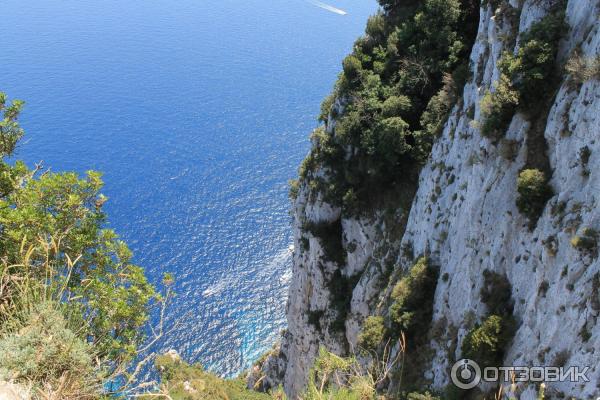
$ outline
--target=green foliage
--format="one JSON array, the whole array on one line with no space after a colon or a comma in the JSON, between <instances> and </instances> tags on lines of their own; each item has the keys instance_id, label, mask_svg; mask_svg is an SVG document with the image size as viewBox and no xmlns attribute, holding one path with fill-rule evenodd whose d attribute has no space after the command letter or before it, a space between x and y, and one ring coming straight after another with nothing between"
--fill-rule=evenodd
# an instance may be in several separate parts
<instances>
[{"instance_id":1,"label":"green foliage","mask_svg":"<svg viewBox=\"0 0 600 400\"><path fill-rule=\"evenodd\" d=\"M523 35L520 47L516 57L504 57L499 64L501 71L510 77L515 89L520 93L521 105L525 111L532 112L540 102L540 98L547 96L547 84L554 78L555 68L555 61L558 51L560 40L567 30L568 26L565 21L565 13L566 1L562 1L540 21L532 25L530 29Z\"/></svg>"},{"instance_id":2,"label":"green foliage","mask_svg":"<svg viewBox=\"0 0 600 400\"><path fill-rule=\"evenodd\" d=\"M289 195L290 199L295 200L297 197L299 192L300 186L299 180L295 179L293 179L289 181Z\"/></svg>"},{"instance_id":3,"label":"green foliage","mask_svg":"<svg viewBox=\"0 0 600 400\"><path fill-rule=\"evenodd\" d=\"M462 347L462 357L474 360L481 366L500 366L503 359L504 350L511 340L514 333L514 321L509 317L503 317L496 315L490 315L481 325L477 325L468 333L463 342Z\"/></svg>"},{"instance_id":4,"label":"green foliage","mask_svg":"<svg viewBox=\"0 0 600 400\"><path fill-rule=\"evenodd\" d=\"M486 269L483 274L484 283L480 293L482 302L487 305L487 315L482 324L475 326L466 336L462 344L462 357L471 359L483 366L500 366L504 356L504 351L514 335L516 329L513 315L512 287L506 276L497 273Z\"/></svg>"},{"instance_id":5,"label":"green foliage","mask_svg":"<svg viewBox=\"0 0 600 400\"><path fill-rule=\"evenodd\" d=\"M442 132L444 124L456 100L456 93L457 89L454 80L450 74L446 74L444 77L444 85L436 95L432 97L421 117L421 125L427 137L433 138L439 136Z\"/></svg>"},{"instance_id":6,"label":"green foliage","mask_svg":"<svg viewBox=\"0 0 600 400\"><path fill-rule=\"evenodd\" d=\"M20 249L24 239L51 238L51 242L60 242L60 248L52 248L50 254L52 268L55 272L54 280L59 284L67 284L69 294L71 307L76 308L89 330L88 335L102 356L121 357L133 356L135 345L143 339L139 329L148 320L146 306L155 295L154 289L147 281L141 268L130 263L132 253L112 230L101 228L106 219L101 207L105 199L99 192L102 182L98 173L89 171L85 179L81 179L74 173L47 173L36 179L30 179L0 201L0 223L4 229L0 247L2 253L7 255L7 263L17 263L20 258ZM47 255L44 248L35 248L29 259L32 264L42 263ZM32 269L36 279L42 280L46 271ZM72 269L68 268L67 257L79 259Z\"/></svg>"},{"instance_id":7,"label":"green foliage","mask_svg":"<svg viewBox=\"0 0 600 400\"><path fill-rule=\"evenodd\" d=\"M411 110L411 101L409 97L403 95L399 96L391 95L382 104L382 116L386 118L395 117L400 117L404 115Z\"/></svg>"},{"instance_id":8,"label":"green foliage","mask_svg":"<svg viewBox=\"0 0 600 400\"><path fill-rule=\"evenodd\" d=\"M314 144L311 152L303 161L299 169L299 178L312 184L322 185L324 183L321 177L315 177L314 175L320 165L335 165L336 161L340 159L341 155L340 149L334 145L332 137L325 131L323 127L319 127L312 132L311 136L311 140ZM328 192L335 192L335 189L332 189Z\"/></svg>"},{"instance_id":9,"label":"green foliage","mask_svg":"<svg viewBox=\"0 0 600 400\"><path fill-rule=\"evenodd\" d=\"M322 346L319 350L319 354L309 374L309 379L306 390L300 397L304 400L376 400L377 396L374 377L367 371L363 371L355 358L347 358L341 357L327 351Z\"/></svg>"},{"instance_id":10,"label":"green foliage","mask_svg":"<svg viewBox=\"0 0 600 400\"><path fill-rule=\"evenodd\" d=\"M18 142L25 133L18 123L18 117L24 105L24 102L20 100L14 100L9 104L7 106L7 97L5 93L0 92L0 114L2 118L0 121L0 139L0 157L4 158L4 157L12 155Z\"/></svg>"},{"instance_id":11,"label":"green foliage","mask_svg":"<svg viewBox=\"0 0 600 400\"><path fill-rule=\"evenodd\" d=\"M347 79L352 82L358 79L360 74L362 70L362 65L360 60L356 57L352 55L348 55L343 61L343 68L344 74Z\"/></svg>"},{"instance_id":12,"label":"green foliage","mask_svg":"<svg viewBox=\"0 0 600 400\"><path fill-rule=\"evenodd\" d=\"M460 0L424 0L422 6L414 16L413 23L402 26L399 37L402 44L408 42L407 56L422 60L425 65L433 71L450 71L457 65L460 58L465 55L465 41L470 39L461 36L465 34L460 31L460 24L466 10Z\"/></svg>"},{"instance_id":13,"label":"green foliage","mask_svg":"<svg viewBox=\"0 0 600 400\"><path fill-rule=\"evenodd\" d=\"M517 91L513 89L509 78L505 75L501 75L494 92L487 92L481 102L481 111L483 122L480 128L481 134L486 137L493 138L498 138L503 136L511 121L513 116L517 109L519 102L519 96Z\"/></svg>"},{"instance_id":14,"label":"green foliage","mask_svg":"<svg viewBox=\"0 0 600 400\"><path fill-rule=\"evenodd\" d=\"M324 123L327 122L329 115L332 111L332 108L334 104L335 100L335 96L333 94L328 96L323 100L323 101L321 105L320 114L318 120L319 121Z\"/></svg>"},{"instance_id":15,"label":"green foliage","mask_svg":"<svg viewBox=\"0 0 600 400\"><path fill-rule=\"evenodd\" d=\"M33 382L41 390L40 383L58 387L62 378L70 384L70 391L76 390L79 395L89 394L98 389L100 384L99 373L94 367L93 359L94 353L93 347L76 335L72 329L78 329L73 324L68 322L62 314L60 305L52 302L42 302L23 312L4 325L0 331L0 380L12 380Z\"/></svg>"},{"instance_id":16,"label":"green foliage","mask_svg":"<svg viewBox=\"0 0 600 400\"><path fill-rule=\"evenodd\" d=\"M381 316L369 316L365 321L361 332L358 339L359 346L368 351L373 351L377 349L383 342L386 332L384 322L384 318Z\"/></svg>"},{"instance_id":17,"label":"green foliage","mask_svg":"<svg viewBox=\"0 0 600 400\"><path fill-rule=\"evenodd\" d=\"M517 182L518 197L516 203L517 207L521 213L528 217L532 223L535 223L543 211L548 200L552 197L553 193L552 188L548 185L546 176L542 171L535 169L524 169L519 175Z\"/></svg>"},{"instance_id":18,"label":"green foliage","mask_svg":"<svg viewBox=\"0 0 600 400\"><path fill-rule=\"evenodd\" d=\"M517 110L526 112L531 115L537 113L540 107L545 104L544 99L551 95L548 90L549 83L555 80L555 60L557 55L559 42L567 27L565 20L565 3L560 3L541 20L533 25L521 38L521 45L516 55L505 51L498 64L501 75L494 92L488 92L484 97L481 104L483 121L481 127L482 135L497 139L503 136L514 114Z\"/></svg>"},{"instance_id":19,"label":"green foliage","mask_svg":"<svg viewBox=\"0 0 600 400\"><path fill-rule=\"evenodd\" d=\"M199 365L191 365L181 360L176 354L167 354L156 357L155 364L161 375L161 387L163 395L158 396L160 398L169 398L173 400L263 400L272 399L269 395L252 391L247 389L242 379L222 379L211 373L207 372ZM157 395L149 395L141 398L153 399L158 397Z\"/></svg>"},{"instance_id":20,"label":"green foliage","mask_svg":"<svg viewBox=\"0 0 600 400\"><path fill-rule=\"evenodd\" d=\"M24 132L18 122L18 116L24 105L24 101L14 100L9 104L7 104L7 97L5 93L0 92L0 158L3 159L12 155L20 138L23 136ZM0 162L0 197L4 197L10 193L29 172L23 162L18 162L13 166Z\"/></svg>"},{"instance_id":21,"label":"green foliage","mask_svg":"<svg viewBox=\"0 0 600 400\"><path fill-rule=\"evenodd\" d=\"M12 155L23 132L17 121L23 103L15 100L7 107L6 96L0 92L0 108L4 117L0 125L0 224L1 228L0 251L3 256L0 265L0 341L11 348L15 358L3 357L4 367L18 371L19 379L41 386L51 385L55 377L46 374L68 372L72 367L86 380L90 369L85 366L91 357L104 378L123 373L138 354L138 348L145 338L144 332L151 303L161 300L144 275L143 270L131 263L132 253L113 231L105 228L106 217L101 208L107 199L100 192L103 185L100 173L89 171L83 179L74 173L39 173L40 166L31 171L21 162L10 164L6 158ZM47 305L41 308L32 308L33 300ZM57 331L52 341L47 341L49 331ZM33 347L38 352L35 359L31 359ZM44 375L40 371L48 368Z\"/></svg>"},{"instance_id":22,"label":"green foliage","mask_svg":"<svg viewBox=\"0 0 600 400\"><path fill-rule=\"evenodd\" d=\"M406 276L402 277L394 287L391 295L392 303L389 310L391 320L397 329L398 334L402 331L406 333L409 340L417 338L427 332L431 320L433 304L433 299L437 282L438 269L429 265L427 258L422 257L418 260L410 270Z\"/></svg>"},{"instance_id":23,"label":"green foliage","mask_svg":"<svg viewBox=\"0 0 600 400\"><path fill-rule=\"evenodd\" d=\"M386 12L390 12L397 11L402 8L404 7L408 7L412 6L420 0L378 0L378 2Z\"/></svg>"},{"instance_id":24,"label":"green foliage","mask_svg":"<svg viewBox=\"0 0 600 400\"><path fill-rule=\"evenodd\" d=\"M465 61L475 36L479 8L469 1L451 0L424 0L426 1L381 2L384 12L371 17L367 24L365 36L356 41L353 53L345 58L342 64L343 70L334 93L323 102L320 119L324 123L335 97L343 104L343 112L336 116L336 123L332 133L319 136L318 145L314 146L301 171L301 178L314 181L311 187L324 193L325 201L342 206L347 214L358 214L375 205L375 200L395 191L397 187L414 187L420 167L427 159L433 139L440 130L456 97L456 88L443 87L443 76L461 70L455 75L464 77ZM320 167L326 171L326 177L316 177L309 173Z\"/></svg>"},{"instance_id":25,"label":"green foliage","mask_svg":"<svg viewBox=\"0 0 600 400\"><path fill-rule=\"evenodd\" d=\"M321 347L317 358L309 374L309 378L306 390L298 397L303 400L379 400L400 398L410 400L441 400L428 392L411 392L407 394L403 393L401 397L382 395L377 394L382 382L395 379L389 375L389 367L404 368L402 360L398 365L398 360L374 359L372 368L364 369L355 357L341 357L329 352Z\"/></svg>"},{"instance_id":26,"label":"green foliage","mask_svg":"<svg viewBox=\"0 0 600 400\"><path fill-rule=\"evenodd\" d=\"M384 15L380 13L378 13L368 18L366 29L365 31L368 37L373 39L376 42L380 43L385 39L386 29L386 21Z\"/></svg>"},{"instance_id":27,"label":"green foliage","mask_svg":"<svg viewBox=\"0 0 600 400\"><path fill-rule=\"evenodd\" d=\"M381 161L385 164L394 164L400 161L401 157L413 150L409 140L409 125L401 117L392 117L381 120L372 132L371 136L365 136L363 143L368 153L374 155L375 160Z\"/></svg>"}]
</instances>

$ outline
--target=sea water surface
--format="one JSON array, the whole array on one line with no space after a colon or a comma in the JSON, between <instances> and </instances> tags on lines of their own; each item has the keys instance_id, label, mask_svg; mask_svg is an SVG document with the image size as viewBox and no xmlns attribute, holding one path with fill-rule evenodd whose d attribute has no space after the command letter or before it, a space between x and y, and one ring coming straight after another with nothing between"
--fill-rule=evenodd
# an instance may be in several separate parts
<instances>
[{"instance_id":1,"label":"sea water surface","mask_svg":"<svg viewBox=\"0 0 600 400\"><path fill-rule=\"evenodd\" d=\"M152 282L159 282L164 271L175 274L177 295L167 312L167 327L180 323L159 343L157 350L175 348L189 361L198 362L228 377L247 367L274 342L285 323L285 306L290 270L290 219L286 185L309 148L308 135L315 126L320 102L334 84L342 59L364 28L367 16L377 10L375 0L338 0L327 2L300 0L3 0L0 4L2 24L0 90L27 103L21 120L27 134L17 154L31 165L41 160L52 170L103 170L110 225L127 241L135 253L135 262L145 267Z\"/></svg>"}]
</instances>

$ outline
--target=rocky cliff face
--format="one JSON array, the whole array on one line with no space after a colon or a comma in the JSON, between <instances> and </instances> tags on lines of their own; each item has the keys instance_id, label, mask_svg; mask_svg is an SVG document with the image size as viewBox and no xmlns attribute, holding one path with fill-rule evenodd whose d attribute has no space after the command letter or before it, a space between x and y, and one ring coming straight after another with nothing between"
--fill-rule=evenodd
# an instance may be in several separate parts
<instances>
[{"instance_id":1,"label":"rocky cliff face","mask_svg":"<svg viewBox=\"0 0 600 400\"><path fill-rule=\"evenodd\" d=\"M552 1L536 0L502 2L483 1L477 37L470 56L470 79L464 88L462 100L455 105L420 174L418 187L408 210L398 204L375 212L372 216L358 219L341 216L341 210L323 201L318 192L302 182L293 207L295 247L293 270L287 312L289 325L278 355L270 357L266 371L270 386L281 382L293 399L303 387L320 345L338 354L347 354L357 347L357 338L366 316L381 314L394 276L410 265L409 254L426 255L441 269L435 294L432 325L442 332L430 341L434 354L424 373L436 389L449 384L449 365L460 356L460 344L475 321L487 312L480 298L484 269L506 276L511 284L515 318L518 328L505 353L504 365L569 365L590 366L589 382L548 383L547 393L586 398L599 395L600 374L600 326L597 322L600 311L600 262L595 253L573 245L572 239L588 228L600 230L600 81L593 75L574 85L566 71L541 125L554 194L534 228L516 207L516 180L534 151L531 139L532 122L517 112L500 144L480 135L481 99L500 77L497 63L503 51L517 52L523 32L549 12ZM582 59L593 60L600 54L599 0L569 0L565 11L570 29L561 42L557 64L562 66L577 51ZM343 249L347 256L342 266L330 260L322 242L306 225L325 221L340 224ZM534 398L535 388L523 386L520 398ZM327 127L331 134L335 121L331 116Z\"/></svg>"}]
</instances>

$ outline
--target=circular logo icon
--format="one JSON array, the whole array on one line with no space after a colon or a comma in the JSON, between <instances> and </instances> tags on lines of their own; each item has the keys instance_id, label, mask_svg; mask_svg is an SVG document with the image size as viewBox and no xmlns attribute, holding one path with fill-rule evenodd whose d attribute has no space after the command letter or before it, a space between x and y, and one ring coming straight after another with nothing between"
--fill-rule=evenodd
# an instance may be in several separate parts
<instances>
[{"instance_id":1,"label":"circular logo icon","mask_svg":"<svg viewBox=\"0 0 600 400\"><path fill-rule=\"evenodd\" d=\"M466 390L471 389L478 385L481 379L481 370L479 366L475 361L468 359L461 359L454 364L451 370L451 378L454 385L461 389Z\"/></svg>"}]
</instances>

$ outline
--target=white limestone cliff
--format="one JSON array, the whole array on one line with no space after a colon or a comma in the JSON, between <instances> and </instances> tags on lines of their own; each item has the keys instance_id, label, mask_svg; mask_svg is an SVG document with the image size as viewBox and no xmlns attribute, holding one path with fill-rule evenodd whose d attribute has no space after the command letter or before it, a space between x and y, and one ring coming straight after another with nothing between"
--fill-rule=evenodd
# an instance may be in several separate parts
<instances>
[{"instance_id":1,"label":"white limestone cliff","mask_svg":"<svg viewBox=\"0 0 600 400\"><path fill-rule=\"evenodd\" d=\"M533 231L515 206L517 176L526 163L528 122L520 114L515 116L505 137L516 141L514 160L501 155L500 146L482 136L475 121L480 118L480 100L500 74L496 65L501 52L516 50L504 40L514 28L521 34L548 12L549 0L512 0L510 5L521 10L515 26L489 5L482 6L477 39L471 54L472 80L464 86L463 99L452 111L442 135L434 144L429 161L420 174L418 189L409 212L405 232L399 235L394 230L396 217L399 225L404 210L400 209L391 217L382 213L370 220L342 219L343 243L349 254L341 272L346 277L361 276L351 295L351 307L341 333L332 333L329 328L336 316L331 304L327 278L339 267L325 260L320 241L302 228L306 221L334 221L341 211L316 198L307 185L302 185L293 206L295 250L287 313L288 327L276 363L286 392L294 398L303 387L319 346L344 355L354 347L365 316L374 314L385 293L385 268L391 263L405 267L401 248L411 245L415 254L428 254L441 269L434 304L434 324L445 327L446 339L431 342L436 354L427 373L437 389L449 384L448 349L460 357L455 337L461 342L469 327L469 320L485 313L480 298L483 270L489 269L507 276L511 284L515 315L519 328L506 354L505 365L551 365L560 357L567 365L590 366L589 382L548 383L546 392L584 398L600 395L600 339L598 277L600 260L571 246L570 239L584 228L600 228L600 81L592 78L578 87L569 84L565 76L548 115L544 131L552 173L551 184L555 193ZM594 58L600 54L600 0L569 0L566 16L571 29L561 44L559 57L563 62L576 47L584 57ZM579 153L586 145L591 152L587 167L589 174L583 174ZM520 398L534 398L534 389L524 387ZM314 324L314 315L319 316L319 327Z\"/></svg>"}]
</instances>

